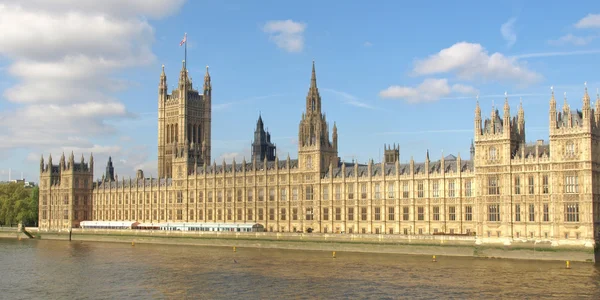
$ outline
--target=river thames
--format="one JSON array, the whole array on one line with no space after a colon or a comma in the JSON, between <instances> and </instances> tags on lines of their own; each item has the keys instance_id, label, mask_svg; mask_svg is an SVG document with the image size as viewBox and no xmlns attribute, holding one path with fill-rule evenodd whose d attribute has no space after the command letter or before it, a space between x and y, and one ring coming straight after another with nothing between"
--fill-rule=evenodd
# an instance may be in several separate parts
<instances>
[{"instance_id":1,"label":"river thames","mask_svg":"<svg viewBox=\"0 0 600 300\"><path fill-rule=\"evenodd\" d=\"M436 263L428 256L420 256L362 253L336 253L335 260L330 252L239 248L234 253L232 248L138 244L86 242L74 241L26 240L0 239L0 298L5 299L441 299L515 299L538 298L575 299L600 299L600 268L590 263L571 263L571 269L565 269L565 262L529 261L447 257L438 257Z\"/></svg>"}]
</instances>

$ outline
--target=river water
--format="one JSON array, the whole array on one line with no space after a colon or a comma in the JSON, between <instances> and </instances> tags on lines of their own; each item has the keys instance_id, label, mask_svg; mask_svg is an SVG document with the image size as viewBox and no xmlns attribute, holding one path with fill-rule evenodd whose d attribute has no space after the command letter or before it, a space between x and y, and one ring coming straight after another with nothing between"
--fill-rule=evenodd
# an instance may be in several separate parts
<instances>
[{"instance_id":1,"label":"river water","mask_svg":"<svg viewBox=\"0 0 600 300\"><path fill-rule=\"evenodd\" d=\"M331 252L238 248L235 253L231 248L213 247L110 243L67 241L0 239L0 299L516 299L539 298L574 299L600 299L600 268L590 263L571 263L571 269L566 269L564 262L556 262L440 257L435 262L428 256L358 253L337 253L334 260Z\"/></svg>"}]
</instances>

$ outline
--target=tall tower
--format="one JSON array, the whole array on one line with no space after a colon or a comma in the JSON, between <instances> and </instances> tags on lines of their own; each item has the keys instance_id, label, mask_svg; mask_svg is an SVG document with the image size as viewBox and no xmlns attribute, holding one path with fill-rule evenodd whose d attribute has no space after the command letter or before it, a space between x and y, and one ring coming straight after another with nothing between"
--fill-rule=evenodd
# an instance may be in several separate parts
<instances>
[{"instance_id":1,"label":"tall tower","mask_svg":"<svg viewBox=\"0 0 600 300\"><path fill-rule=\"evenodd\" d=\"M115 181L114 167L113 166L112 159L109 155L109 157L106 168L105 175L104 179L107 181Z\"/></svg>"},{"instance_id":2,"label":"tall tower","mask_svg":"<svg viewBox=\"0 0 600 300\"><path fill-rule=\"evenodd\" d=\"M507 94L505 98L502 115L493 104L490 117L485 119L482 126L481 110L478 102L475 110L474 139L474 147L471 151L478 176L475 183L478 188L478 196L481 200L476 209L477 214L485 217L477 229L478 232L487 233L497 235L501 232L511 235L511 228L512 186L512 162L517 150L525 144L524 113L521 106L517 117L511 117Z\"/></svg>"},{"instance_id":3,"label":"tall tower","mask_svg":"<svg viewBox=\"0 0 600 300\"><path fill-rule=\"evenodd\" d=\"M329 138L329 130L325 115L321 111L321 98L318 91L316 79L315 65L313 60L311 80L309 90L306 99L306 109L302 116L299 126L299 136L298 140L299 150L299 159L300 167L306 171L310 171L319 172L321 175L326 172L330 165L337 166L338 162L337 137L337 128L334 123L332 141Z\"/></svg>"},{"instance_id":4,"label":"tall tower","mask_svg":"<svg viewBox=\"0 0 600 300\"><path fill-rule=\"evenodd\" d=\"M178 86L168 95L167 79L163 66L159 84L158 107L158 174L160 178L173 178L173 160L176 153L181 153L185 150L187 154L185 161L190 169L197 166L210 163L211 137L211 98L212 90L210 74L207 65L202 93L194 89L192 80L189 76L184 61L180 72Z\"/></svg>"},{"instance_id":5,"label":"tall tower","mask_svg":"<svg viewBox=\"0 0 600 300\"><path fill-rule=\"evenodd\" d=\"M270 133L267 131L265 131L263 122L261 114L259 116L254 134L254 140L252 144L252 161L256 160L258 162L262 162L266 159L268 161L274 161L276 154L276 146L271 142Z\"/></svg>"}]
</instances>

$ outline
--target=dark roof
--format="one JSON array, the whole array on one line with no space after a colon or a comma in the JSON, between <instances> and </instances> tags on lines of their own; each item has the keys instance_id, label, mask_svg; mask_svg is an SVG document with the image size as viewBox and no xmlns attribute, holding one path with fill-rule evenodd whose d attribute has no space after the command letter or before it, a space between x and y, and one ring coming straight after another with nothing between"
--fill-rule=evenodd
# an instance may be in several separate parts
<instances>
[{"instance_id":1,"label":"dark roof","mask_svg":"<svg viewBox=\"0 0 600 300\"><path fill-rule=\"evenodd\" d=\"M129 179L107 182L101 182L101 181L97 183L98 188L113 188L111 189L119 188L140 187L144 187L144 184L146 187L155 186L172 186L172 178L160 178L162 179L155 178L149 179L151 178L146 178L145 180L141 179Z\"/></svg>"},{"instance_id":2,"label":"dark roof","mask_svg":"<svg viewBox=\"0 0 600 300\"><path fill-rule=\"evenodd\" d=\"M355 172L355 163L342 162L339 166L327 171L324 176L326 178L337 178L342 177L342 165L345 165L345 177L368 177L368 165L362 164L357 164ZM372 163L371 174L373 176L380 176L384 174L387 176L392 176L396 174L396 163L385 163L383 169L381 163ZM444 159L444 167L445 172L457 172L457 157L450 155ZM429 173L440 173L442 169L442 165L441 161L429 162ZM461 172L473 170L473 162L469 160L461 160L460 168ZM423 161L418 163L414 163L414 174L424 173L426 164ZM410 174L410 164L399 164L399 175L405 175ZM454 157L449 159L447 159L448 157Z\"/></svg>"},{"instance_id":3,"label":"dark roof","mask_svg":"<svg viewBox=\"0 0 600 300\"><path fill-rule=\"evenodd\" d=\"M225 170L225 173L231 173L234 167L236 172L240 172L244 169L247 171L251 171L253 168L253 163L249 162L244 163L236 163L235 166L232 164L225 164L225 166L222 164L214 164L206 167L206 172L207 174L215 172L215 173L220 174ZM277 161L267 161L267 170L271 170L275 169L276 163L278 169L286 169L287 164L287 160L281 160ZM298 159L290 159L290 168L294 169L298 167ZM259 171L264 169L264 161L260 162L256 161L256 169ZM197 169L197 174L204 174L204 166L199 166Z\"/></svg>"}]
</instances>

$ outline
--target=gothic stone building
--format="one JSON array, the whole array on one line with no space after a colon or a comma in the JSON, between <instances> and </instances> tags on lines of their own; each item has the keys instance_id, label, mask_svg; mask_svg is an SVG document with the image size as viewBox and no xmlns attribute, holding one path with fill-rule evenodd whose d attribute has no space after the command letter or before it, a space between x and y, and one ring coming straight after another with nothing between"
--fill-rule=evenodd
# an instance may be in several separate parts
<instances>
[{"instance_id":1,"label":"gothic stone building","mask_svg":"<svg viewBox=\"0 0 600 300\"><path fill-rule=\"evenodd\" d=\"M432 160L428 153L424 162L399 163L399 147L386 147L384 162L363 164L343 162L339 160L337 126L333 124L331 133L322 106L313 63L311 82L299 126L298 159L278 158L259 118L251 162L210 163L211 85L207 68L202 94L195 90L185 68L180 71L178 87L168 95L164 67L160 79L158 95L159 122L159 178L145 178L140 170L136 179L113 178L112 163L103 180L93 182L93 159L76 163L72 154L67 163L63 155L58 165L53 165L51 156L47 165L42 158L40 169L40 229L59 230L75 227L83 220L135 221L152 223L173 222L228 222L261 223L271 232L301 232L383 234L419 235L440 234L476 234L482 242L509 242L515 240L545 240L560 244L592 245L600 227L600 164L600 99L592 109L586 88L581 111L572 111L566 101L560 113L552 92L549 111L550 129L549 142L526 143L524 110L520 106L516 117L511 117L509 104L505 102L502 115L495 108L484 121L478 103L475 110L474 135L469 159L451 155Z\"/></svg>"}]
</instances>

